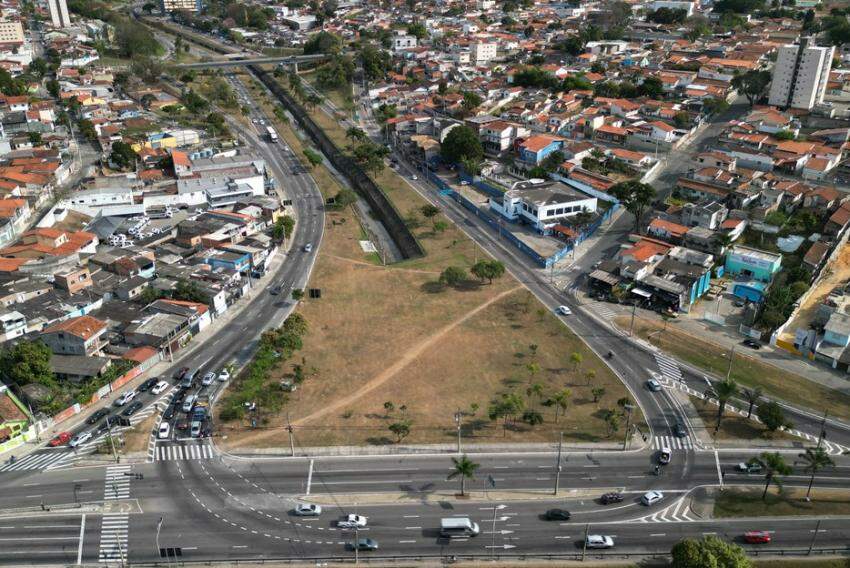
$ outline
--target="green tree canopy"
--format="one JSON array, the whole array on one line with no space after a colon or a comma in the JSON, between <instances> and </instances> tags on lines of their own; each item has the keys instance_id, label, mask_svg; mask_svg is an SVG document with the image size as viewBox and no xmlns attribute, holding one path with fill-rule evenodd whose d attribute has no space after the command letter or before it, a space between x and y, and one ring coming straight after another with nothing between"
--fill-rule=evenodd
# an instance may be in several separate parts
<instances>
[{"instance_id":1,"label":"green tree canopy","mask_svg":"<svg viewBox=\"0 0 850 568\"><path fill-rule=\"evenodd\" d=\"M444 160L450 163L457 163L464 159L476 161L480 161L483 157L483 148L479 139L475 131L466 126L458 126L451 129L441 144L441 155Z\"/></svg>"},{"instance_id":2,"label":"green tree canopy","mask_svg":"<svg viewBox=\"0 0 850 568\"><path fill-rule=\"evenodd\" d=\"M342 48L342 41L338 36L326 31L320 31L320 32L310 35L304 45L304 54L316 54L320 53L331 54L336 54L340 52Z\"/></svg>"},{"instance_id":3,"label":"green tree canopy","mask_svg":"<svg viewBox=\"0 0 850 568\"><path fill-rule=\"evenodd\" d=\"M122 141L117 141L112 144L112 151L109 157L110 162L120 169L125 170L135 167L137 157L136 153L130 145Z\"/></svg>"},{"instance_id":4,"label":"green tree canopy","mask_svg":"<svg viewBox=\"0 0 850 568\"><path fill-rule=\"evenodd\" d=\"M750 70L743 74L733 77L731 84L748 99L751 107L762 97L766 94L769 85L771 80L771 72L762 70Z\"/></svg>"},{"instance_id":5,"label":"green tree canopy","mask_svg":"<svg viewBox=\"0 0 850 568\"><path fill-rule=\"evenodd\" d=\"M656 193L655 189L650 185L634 181L625 181L614 185L609 189L609 193L619 200L628 211L634 215L635 219L635 232L640 232L643 216L646 210L650 205L655 197Z\"/></svg>"},{"instance_id":6,"label":"green tree canopy","mask_svg":"<svg viewBox=\"0 0 850 568\"><path fill-rule=\"evenodd\" d=\"M55 378L50 367L51 351L43 342L23 340L0 351L0 376L19 386L23 386L32 383L38 383L49 387L56 386Z\"/></svg>"},{"instance_id":7,"label":"green tree canopy","mask_svg":"<svg viewBox=\"0 0 850 568\"><path fill-rule=\"evenodd\" d=\"M694 539L685 539L674 545L671 551L672 560L671 568L751 568L752 564L742 548L736 544L725 541L709 534L700 540Z\"/></svg>"}]
</instances>

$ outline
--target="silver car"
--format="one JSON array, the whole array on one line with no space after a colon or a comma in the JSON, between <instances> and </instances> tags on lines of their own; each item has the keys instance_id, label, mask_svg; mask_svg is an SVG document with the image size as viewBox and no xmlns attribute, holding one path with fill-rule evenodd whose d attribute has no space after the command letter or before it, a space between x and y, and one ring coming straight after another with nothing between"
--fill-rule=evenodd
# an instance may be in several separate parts
<instances>
[{"instance_id":1,"label":"silver car","mask_svg":"<svg viewBox=\"0 0 850 568\"><path fill-rule=\"evenodd\" d=\"M320 505L315 504L303 503L299 503L292 512L297 516L301 516L308 517L306 516L316 517L321 515L322 509Z\"/></svg>"}]
</instances>

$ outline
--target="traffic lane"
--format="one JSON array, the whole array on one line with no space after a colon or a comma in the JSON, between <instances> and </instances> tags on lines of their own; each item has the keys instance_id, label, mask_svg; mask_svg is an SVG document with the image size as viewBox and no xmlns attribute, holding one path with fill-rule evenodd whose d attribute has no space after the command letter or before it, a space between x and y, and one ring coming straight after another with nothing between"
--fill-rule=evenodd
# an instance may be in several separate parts
<instances>
[{"instance_id":1,"label":"traffic lane","mask_svg":"<svg viewBox=\"0 0 850 568\"><path fill-rule=\"evenodd\" d=\"M78 559L95 561L97 557L97 542L100 531L100 518L95 515L79 515L63 516L58 515L47 517L18 517L14 519L0 519L0 564L18 565L32 562L45 563L78 564Z\"/></svg>"}]
</instances>

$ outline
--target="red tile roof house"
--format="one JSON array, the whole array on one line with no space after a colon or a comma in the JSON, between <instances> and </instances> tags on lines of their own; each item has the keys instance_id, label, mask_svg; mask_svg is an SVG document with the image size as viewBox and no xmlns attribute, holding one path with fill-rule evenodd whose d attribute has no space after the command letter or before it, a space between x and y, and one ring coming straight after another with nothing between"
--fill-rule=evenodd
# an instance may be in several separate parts
<instances>
[{"instance_id":1,"label":"red tile roof house","mask_svg":"<svg viewBox=\"0 0 850 568\"><path fill-rule=\"evenodd\" d=\"M106 344L101 339L108 327L106 323L93 317L87 315L66 320L47 327L40 333L40 338L55 354L60 355L98 356Z\"/></svg>"},{"instance_id":2,"label":"red tile roof house","mask_svg":"<svg viewBox=\"0 0 850 568\"><path fill-rule=\"evenodd\" d=\"M680 244L685 235L688 231L689 227L676 223L657 218L649 223L647 230L647 234L675 244Z\"/></svg>"}]
</instances>

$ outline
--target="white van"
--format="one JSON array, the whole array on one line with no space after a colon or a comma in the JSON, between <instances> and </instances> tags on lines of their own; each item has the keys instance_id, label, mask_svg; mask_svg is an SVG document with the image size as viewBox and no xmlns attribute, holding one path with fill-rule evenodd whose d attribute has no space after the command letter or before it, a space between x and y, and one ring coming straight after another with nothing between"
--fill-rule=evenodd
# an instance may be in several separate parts
<instances>
[{"instance_id":1,"label":"white van","mask_svg":"<svg viewBox=\"0 0 850 568\"><path fill-rule=\"evenodd\" d=\"M441 536L448 538L464 538L478 535L480 531L478 524L473 522L468 517L453 517L451 518L445 518L441 519Z\"/></svg>"}]
</instances>

